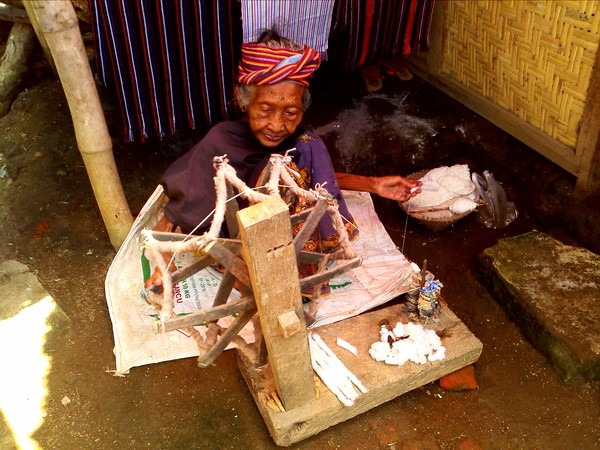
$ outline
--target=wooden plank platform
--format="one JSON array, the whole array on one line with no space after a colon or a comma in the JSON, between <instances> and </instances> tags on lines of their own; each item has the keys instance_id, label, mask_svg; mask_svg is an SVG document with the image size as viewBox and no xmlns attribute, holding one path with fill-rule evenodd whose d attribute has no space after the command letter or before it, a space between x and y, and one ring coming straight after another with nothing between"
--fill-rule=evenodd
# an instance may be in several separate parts
<instances>
[{"instance_id":1,"label":"wooden plank platform","mask_svg":"<svg viewBox=\"0 0 600 450\"><path fill-rule=\"evenodd\" d=\"M430 322L423 325L438 332L446 349L446 356L444 360L421 365L410 362L400 366L393 366L374 361L368 354L368 349L379 337L379 322L386 318L392 327L399 321L407 322L400 305L394 305L319 328L313 331L318 334L363 384L369 391L360 396L352 407L345 407L322 382L317 383L318 397L304 405L285 412L275 411L268 406L266 394L275 389L268 365L258 369L254 368L252 350L238 349L239 367L275 443L281 446L288 446L320 432L334 425L347 420L416 388L436 380L445 375L477 361L482 351L482 344L455 315L448 307L443 307L439 323ZM358 358L335 344L338 336L357 347Z\"/></svg>"}]
</instances>

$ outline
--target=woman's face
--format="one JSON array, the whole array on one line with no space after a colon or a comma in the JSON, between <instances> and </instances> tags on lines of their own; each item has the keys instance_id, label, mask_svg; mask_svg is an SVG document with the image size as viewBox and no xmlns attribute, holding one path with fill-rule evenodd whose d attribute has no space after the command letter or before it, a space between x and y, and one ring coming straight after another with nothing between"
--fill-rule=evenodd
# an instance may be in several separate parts
<instances>
[{"instance_id":1,"label":"woman's face","mask_svg":"<svg viewBox=\"0 0 600 450\"><path fill-rule=\"evenodd\" d=\"M254 94L246 109L248 122L254 135L264 147L275 147L292 134L300 123L303 115L302 100L305 91L305 87L299 84L291 82L283 82L278 84L257 86Z\"/></svg>"}]
</instances>

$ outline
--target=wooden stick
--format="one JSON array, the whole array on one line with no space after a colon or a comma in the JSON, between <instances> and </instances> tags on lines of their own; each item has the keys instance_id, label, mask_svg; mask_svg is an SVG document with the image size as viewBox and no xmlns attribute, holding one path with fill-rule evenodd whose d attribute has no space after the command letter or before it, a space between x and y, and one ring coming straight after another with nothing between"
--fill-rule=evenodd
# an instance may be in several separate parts
<instances>
[{"instance_id":1,"label":"wooden stick","mask_svg":"<svg viewBox=\"0 0 600 450\"><path fill-rule=\"evenodd\" d=\"M50 66L52 71L55 76L59 77L59 73L57 69L56 65L54 61L54 57L50 49L43 30L41 29L40 24L33 6L32 5L33 1L26 1L22 3L22 4L26 11L30 22L38 38L39 42L44 54L45 58Z\"/></svg>"},{"instance_id":2,"label":"wooden stick","mask_svg":"<svg viewBox=\"0 0 600 450\"><path fill-rule=\"evenodd\" d=\"M219 286L213 302L213 308L224 304L227 302L232 291L236 280L233 274L229 270L225 270L225 271L219 284Z\"/></svg>"},{"instance_id":3,"label":"wooden stick","mask_svg":"<svg viewBox=\"0 0 600 450\"><path fill-rule=\"evenodd\" d=\"M294 239L294 247L296 255L300 253L305 244L317 226L327 209L327 202L323 199L318 199L310 214L297 234Z\"/></svg>"},{"instance_id":4,"label":"wooden stick","mask_svg":"<svg viewBox=\"0 0 600 450\"><path fill-rule=\"evenodd\" d=\"M436 294L438 299L446 306L448 306L448 303L447 302L438 291Z\"/></svg>"},{"instance_id":5,"label":"wooden stick","mask_svg":"<svg viewBox=\"0 0 600 450\"><path fill-rule=\"evenodd\" d=\"M307 287L311 287L324 282L342 273L359 266L361 264L362 258L356 257L350 260L339 260L334 268L308 276L299 280L301 289L306 289Z\"/></svg>"},{"instance_id":6,"label":"wooden stick","mask_svg":"<svg viewBox=\"0 0 600 450\"><path fill-rule=\"evenodd\" d=\"M198 259L191 262L179 270L174 271L171 275L172 284L176 284L180 281L188 278L195 273L211 265L216 261L208 253L199 257ZM162 293L164 289L162 285L153 285L145 289L158 294Z\"/></svg>"},{"instance_id":7,"label":"wooden stick","mask_svg":"<svg viewBox=\"0 0 600 450\"><path fill-rule=\"evenodd\" d=\"M249 276L247 267L243 260L236 256L233 252L229 251L226 247L218 245L214 245L208 252L213 258L226 268L243 284L249 288L253 288Z\"/></svg>"},{"instance_id":8,"label":"wooden stick","mask_svg":"<svg viewBox=\"0 0 600 450\"><path fill-rule=\"evenodd\" d=\"M312 210L313 209L307 209L292 215L290 217L291 222L292 226L294 226L306 220L307 217L311 214Z\"/></svg>"},{"instance_id":9,"label":"wooden stick","mask_svg":"<svg viewBox=\"0 0 600 450\"><path fill-rule=\"evenodd\" d=\"M78 146L112 245L118 249L128 234L133 222L133 218L125 197L112 151L112 142L82 39L77 18L71 2L66 0L45 1L32 0L24 2L30 18L38 20L41 39L45 38L56 66L67 100L71 114Z\"/></svg>"},{"instance_id":10,"label":"wooden stick","mask_svg":"<svg viewBox=\"0 0 600 450\"><path fill-rule=\"evenodd\" d=\"M446 207L433 207L425 209L417 210L407 210L408 215L409 214L421 214L425 213L432 212L444 211L449 210L449 206L444 206Z\"/></svg>"},{"instance_id":11,"label":"wooden stick","mask_svg":"<svg viewBox=\"0 0 600 450\"><path fill-rule=\"evenodd\" d=\"M443 206L439 206L427 208L419 210L412 210L408 209L406 212L409 214L420 214L430 212L444 211L448 210L456 214L460 214L458 205L464 200L465 202L469 202L469 200L463 197L457 197L451 205ZM483 204L480 200L479 202L471 202L476 207ZM466 212L474 210L476 208L469 208ZM450 209L453 206L455 206L455 212Z\"/></svg>"},{"instance_id":12,"label":"wooden stick","mask_svg":"<svg viewBox=\"0 0 600 450\"><path fill-rule=\"evenodd\" d=\"M324 258L326 254L315 252L302 250L297 256L296 255L298 263L305 264L318 264Z\"/></svg>"},{"instance_id":13,"label":"wooden stick","mask_svg":"<svg viewBox=\"0 0 600 450\"><path fill-rule=\"evenodd\" d=\"M239 300L229 302L223 305L206 310L199 311L165 320L164 323L158 322L155 323L155 330L157 333L170 331L191 326L197 325L201 323L214 321L220 318L229 316L235 313L240 313L255 309L255 304L254 297L246 297Z\"/></svg>"},{"instance_id":14,"label":"wooden stick","mask_svg":"<svg viewBox=\"0 0 600 450\"><path fill-rule=\"evenodd\" d=\"M238 334L242 329L250 320L256 312L256 308L253 308L244 312L236 318L234 322L230 325L214 346L210 348L208 352L199 358L198 367L205 368L209 365L224 351L227 346Z\"/></svg>"},{"instance_id":15,"label":"wooden stick","mask_svg":"<svg viewBox=\"0 0 600 450\"><path fill-rule=\"evenodd\" d=\"M225 220L230 237L237 238L239 233L237 221L236 214L239 209L239 204L238 206L237 200L233 199L234 195L233 187L230 181L228 179L226 182L227 196L228 201L227 202L225 213Z\"/></svg>"}]
</instances>

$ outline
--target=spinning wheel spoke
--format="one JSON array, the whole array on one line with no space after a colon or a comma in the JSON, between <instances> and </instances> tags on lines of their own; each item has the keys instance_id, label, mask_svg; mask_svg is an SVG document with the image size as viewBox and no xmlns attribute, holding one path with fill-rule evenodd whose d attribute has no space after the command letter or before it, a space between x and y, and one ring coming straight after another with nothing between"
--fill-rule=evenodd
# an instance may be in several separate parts
<instances>
[{"instance_id":1,"label":"spinning wheel spoke","mask_svg":"<svg viewBox=\"0 0 600 450\"><path fill-rule=\"evenodd\" d=\"M225 247L215 245L209 250L209 254L218 262L227 269L242 283L251 289L251 282L248 274L248 270L244 261Z\"/></svg>"},{"instance_id":2,"label":"spinning wheel spoke","mask_svg":"<svg viewBox=\"0 0 600 450\"><path fill-rule=\"evenodd\" d=\"M177 283L191 276L195 273L215 263L217 259L209 253L201 254L201 256L172 273L171 277L173 284ZM154 232L153 230L152 235L157 241L182 241L189 236L183 234L164 232ZM238 254L241 248L241 241L237 240L223 239L218 239L216 243L222 246L233 254ZM154 285L146 289L158 294L162 293L163 288L162 285Z\"/></svg>"},{"instance_id":3,"label":"spinning wheel spoke","mask_svg":"<svg viewBox=\"0 0 600 450\"><path fill-rule=\"evenodd\" d=\"M334 277L360 265L362 260L359 256L349 260L338 261L336 266L330 269L322 271L300 279L300 286L301 290L318 285Z\"/></svg>"},{"instance_id":4,"label":"spinning wheel spoke","mask_svg":"<svg viewBox=\"0 0 600 450\"><path fill-rule=\"evenodd\" d=\"M222 305L226 303L234 287L235 281L235 276L227 269L223 274L223 276L218 288L213 304L213 308Z\"/></svg>"},{"instance_id":5,"label":"spinning wheel spoke","mask_svg":"<svg viewBox=\"0 0 600 450\"><path fill-rule=\"evenodd\" d=\"M234 198L234 193L232 184L228 181L226 181L226 188L227 196L228 200L225 213L225 219L228 231L229 231L229 236L233 237L237 237L239 233L236 216L237 212L239 209L237 201L228 201Z\"/></svg>"},{"instance_id":6,"label":"spinning wheel spoke","mask_svg":"<svg viewBox=\"0 0 600 450\"><path fill-rule=\"evenodd\" d=\"M226 330L224 334L220 336L216 343L204 355L199 358L198 366L204 368L211 364L225 349L229 343L233 340L242 329L249 322L256 312L256 307L244 312L239 316L235 320Z\"/></svg>"},{"instance_id":7,"label":"spinning wheel spoke","mask_svg":"<svg viewBox=\"0 0 600 450\"><path fill-rule=\"evenodd\" d=\"M300 253L306 242L314 231L323 215L325 214L327 207L327 202L323 199L320 198L310 212L302 227L296 235L293 241L294 243L294 249L297 256Z\"/></svg>"},{"instance_id":8,"label":"spinning wheel spoke","mask_svg":"<svg viewBox=\"0 0 600 450\"><path fill-rule=\"evenodd\" d=\"M230 316L237 313L242 313L255 308L255 301L253 296L249 296L241 299L232 301L213 308L188 314L165 320L163 324L156 322L156 332L166 332L197 325L202 323L213 322L221 318Z\"/></svg>"}]
</instances>

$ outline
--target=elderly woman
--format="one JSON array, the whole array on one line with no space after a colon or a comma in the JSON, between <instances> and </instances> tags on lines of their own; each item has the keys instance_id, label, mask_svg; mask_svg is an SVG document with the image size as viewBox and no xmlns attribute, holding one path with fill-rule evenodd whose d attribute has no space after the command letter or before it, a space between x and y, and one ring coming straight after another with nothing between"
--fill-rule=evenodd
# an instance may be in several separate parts
<instances>
[{"instance_id":1,"label":"elderly woman","mask_svg":"<svg viewBox=\"0 0 600 450\"><path fill-rule=\"evenodd\" d=\"M323 185L339 202L341 215L349 217L339 189L362 190L390 199L404 201L417 193L410 190L420 183L399 176L367 177L335 172L324 142L316 135L301 125L303 114L310 102L309 79L320 64L320 54L313 49L296 44L268 30L254 43L243 44L236 95L238 106L246 114L242 120L222 122L214 126L201 141L168 168L161 182L169 201L165 207L165 219L158 227L167 230L179 225L183 232L191 232L208 216L215 206L216 197L213 179L213 157L226 154L237 175L250 186L254 186L272 153L283 153L292 148L296 149L291 155L301 177L297 181L302 188L313 188L318 184ZM321 240L327 242L336 241L333 228L321 225ZM207 228L211 221L207 220L204 224Z\"/></svg>"},{"instance_id":2,"label":"elderly woman","mask_svg":"<svg viewBox=\"0 0 600 450\"><path fill-rule=\"evenodd\" d=\"M313 49L298 45L272 31L267 31L254 43L243 44L239 69L239 85L236 89L236 98L239 108L246 114L242 120L222 122L214 126L201 141L168 168L161 182L169 200L164 209L164 216L154 229L171 232L178 225L184 233L205 231L210 224L209 216L215 206L216 196L213 178L213 157L226 154L230 165L237 171L237 176L249 186L255 186L273 153L283 154L289 150L295 148L290 154L293 158L292 166L299 175L296 181L301 188L310 189L319 184L337 199L341 215L348 219L347 231L352 238L357 233L339 189L362 190L390 199L404 201L420 192L410 190L421 183L398 176L372 177L335 173L331 160L324 142L301 124L304 112L310 102L308 87L309 79L320 64L320 54ZM324 216L312 238L307 243L308 249L323 252L335 250L339 242L338 236L328 216ZM149 283L160 284L160 273L155 273ZM289 205L292 212L302 209L298 203Z\"/></svg>"}]
</instances>

